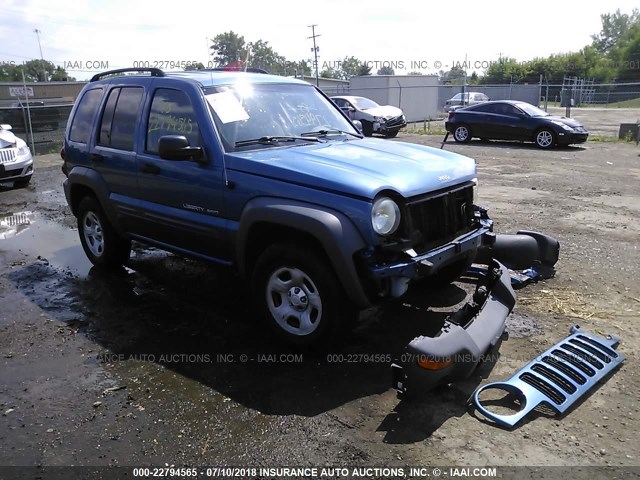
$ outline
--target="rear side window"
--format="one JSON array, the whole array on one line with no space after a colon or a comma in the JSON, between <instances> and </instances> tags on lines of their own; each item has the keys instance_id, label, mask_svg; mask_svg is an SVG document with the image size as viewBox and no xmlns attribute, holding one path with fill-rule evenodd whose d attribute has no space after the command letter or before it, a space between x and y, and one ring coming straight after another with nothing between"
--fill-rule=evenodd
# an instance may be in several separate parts
<instances>
[{"instance_id":1,"label":"rear side window","mask_svg":"<svg viewBox=\"0 0 640 480\"><path fill-rule=\"evenodd\" d=\"M109 94L102 118L98 140L98 144L118 149L132 151L134 150L134 138L138 115L139 108L143 97L143 89L140 87L125 87L123 88L115 88Z\"/></svg>"},{"instance_id":2,"label":"rear side window","mask_svg":"<svg viewBox=\"0 0 640 480\"><path fill-rule=\"evenodd\" d=\"M149 118L146 143L146 151L150 153L157 153L158 149L158 142L161 137L165 135L181 135L186 137L189 142L190 146L200 146L200 141L199 130L194 110L189 98L186 93L177 90L165 89L158 89L155 93L152 101Z\"/></svg>"},{"instance_id":3,"label":"rear side window","mask_svg":"<svg viewBox=\"0 0 640 480\"><path fill-rule=\"evenodd\" d=\"M85 92L80 100L70 128L69 137L71 141L83 143L88 143L92 125L92 121L101 99L102 93L102 89L93 89Z\"/></svg>"}]
</instances>

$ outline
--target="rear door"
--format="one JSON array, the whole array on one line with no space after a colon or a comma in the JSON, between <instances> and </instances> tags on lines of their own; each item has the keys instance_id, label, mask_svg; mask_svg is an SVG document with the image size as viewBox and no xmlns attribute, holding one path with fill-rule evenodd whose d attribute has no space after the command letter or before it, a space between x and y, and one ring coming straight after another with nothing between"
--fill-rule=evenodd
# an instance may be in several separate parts
<instances>
[{"instance_id":1,"label":"rear door","mask_svg":"<svg viewBox=\"0 0 640 480\"><path fill-rule=\"evenodd\" d=\"M210 118L208 108L198 87L183 81L178 83L175 79L154 79L154 86L147 102L143 135L138 157L138 187L143 215L138 233L142 238L172 250L201 256L226 263L231 256L225 239L226 225L223 209L223 172L222 155ZM180 161L163 159L158 155L158 140L165 135L181 135L187 138L191 146L203 147L206 161L184 160Z\"/></svg>"},{"instance_id":2,"label":"rear door","mask_svg":"<svg viewBox=\"0 0 640 480\"><path fill-rule=\"evenodd\" d=\"M109 187L109 204L113 207L118 218L118 224L128 231L132 230L136 226L135 218L138 213L137 190L137 178L136 136L139 126L138 120L144 96L144 87L137 85L116 85L108 91L98 124L95 143L89 156L93 168L99 172Z\"/></svg>"}]
</instances>

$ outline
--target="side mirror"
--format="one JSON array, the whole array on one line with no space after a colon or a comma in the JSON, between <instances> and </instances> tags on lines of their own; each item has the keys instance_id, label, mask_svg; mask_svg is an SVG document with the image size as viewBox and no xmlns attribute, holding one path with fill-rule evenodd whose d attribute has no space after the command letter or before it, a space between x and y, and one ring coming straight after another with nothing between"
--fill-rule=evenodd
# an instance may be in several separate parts
<instances>
[{"instance_id":1,"label":"side mirror","mask_svg":"<svg viewBox=\"0 0 640 480\"><path fill-rule=\"evenodd\" d=\"M360 120L352 120L353 125L355 126L359 133L363 134L363 128L362 124Z\"/></svg>"},{"instance_id":2,"label":"side mirror","mask_svg":"<svg viewBox=\"0 0 640 480\"><path fill-rule=\"evenodd\" d=\"M201 147L191 147L186 137L179 135L166 135L161 137L158 142L158 153L161 158L169 160L193 160L200 161L203 157L203 151Z\"/></svg>"}]
</instances>

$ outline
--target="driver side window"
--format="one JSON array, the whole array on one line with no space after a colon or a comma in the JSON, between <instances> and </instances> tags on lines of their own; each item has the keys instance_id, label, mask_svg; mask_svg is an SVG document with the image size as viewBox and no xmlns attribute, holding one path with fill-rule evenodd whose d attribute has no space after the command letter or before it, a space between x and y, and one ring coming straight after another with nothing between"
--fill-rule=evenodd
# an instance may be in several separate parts
<instances>
[{"instance_id":1,"label":"driver side window","mask_svg":"<svg viewBox=\"0 0 640 480\"><path fill-rule=\"evenodd\" d=\"M165 135L181 135L186 137L192 147L201 146L198 126L195 113L189 98L186 93L181 91L163 88L156 90L151 106L148 123L146 141L146 152L158 154L158 140Z\"/></svg>"}]
</instances>

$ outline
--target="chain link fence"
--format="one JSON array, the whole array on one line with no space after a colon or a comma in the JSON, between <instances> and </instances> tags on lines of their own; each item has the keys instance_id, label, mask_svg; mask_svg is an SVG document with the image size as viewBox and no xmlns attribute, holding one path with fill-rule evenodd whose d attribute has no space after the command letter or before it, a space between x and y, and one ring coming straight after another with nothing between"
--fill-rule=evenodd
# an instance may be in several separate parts
<instances>
[{"instance_id":1,"label":"chain link fence","mask_svg":"<svg viewBox=\"0 0 640 480\"><path fill-rule=\"evenodd\" d=\"M14 133L25 141L36 155L58 152L62 146L67 121L73 105L41 105L37 101L27 107L26 105L10 107L0 107L0 123L11 125Z\"/></svg>"}]
</instances>

